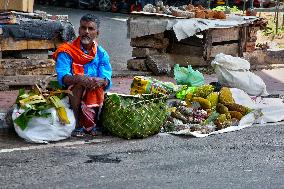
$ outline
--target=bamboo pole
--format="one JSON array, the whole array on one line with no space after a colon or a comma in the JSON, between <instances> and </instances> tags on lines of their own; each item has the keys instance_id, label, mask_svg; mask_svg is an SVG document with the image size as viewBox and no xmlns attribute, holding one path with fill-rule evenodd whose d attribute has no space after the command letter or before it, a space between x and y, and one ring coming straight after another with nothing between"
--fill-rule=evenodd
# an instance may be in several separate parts
<instances>
[{"instance_id":1,"label":"bamboo pole","mask_svg":"<svg viewBox=\"0 0 284 189\"><path fill-rule=\"evenodd\" d=\"M243 14L245 14L245 8L246 0L243 0Z\"/></svg>"},{"instance_id":2,"label":"bamboo pole","mask_svg":"<svg viewBox=\"0 0 284 189\"><path fill-rule=\"evenodd\" d=\"M279 20L279 6L280 2L281 1L277 0L276 9L276 36L278 34L278 30Z\"/></svg>"}]
</instances>

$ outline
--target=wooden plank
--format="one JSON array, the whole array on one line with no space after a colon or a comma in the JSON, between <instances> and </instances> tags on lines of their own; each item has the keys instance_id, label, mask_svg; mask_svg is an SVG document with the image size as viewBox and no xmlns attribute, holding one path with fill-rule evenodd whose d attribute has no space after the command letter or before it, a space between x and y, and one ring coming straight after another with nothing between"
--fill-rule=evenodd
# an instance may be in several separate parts
<instances>
[{"instance_id":1,"label":"wooden plank","mask_svg":"<svg viewBox=\"0 0 284 189\"><path fill-rule=\"evenodd\" d=\"M0 76L0 83L5 85L8 86L32 86L36 84L39 80L43 80L47 78L48 76L49 78L50 76L52 80L56 80L56 77L52 77L51 76L53 75L18 75L16 76Z\"/></svg>"},{"instance_id":2,"label":"wooden plank","mask_svg":"<svg viewBox=\"0 0 284 189\"><path fill-rule=\"evenodd\" d=\"M50 59L41 60L37 59L4 59L0 60L0 75L8 76L23 75L36 75L55 74L55 64L54 60Z\"/></svg>"},{"instance_id":3,"label":"wooden plank","mask_svg":"<svg viewBox=\"0 0 284 189\"><path fill-rule=\"evenodd\" d=\"M36 49L51 49L56 48L55 42L50 40L19 40L17 41L10 37L11 38L2 38L0 41L1 45L1 51L15 50L19 50Z\"/></svg>"},{"instance_id":4,"label":"wooden plank","mask_svg":"<svg viewBox=\"0 0 284 189\"><path fill-rule=\"evenodd\" d=\"M211 56L212 42L212 32L210 30L206 30L204 33L204 39L203 37L204 42L202 43L206 44L204 46L203 56L205 60L209 60Z\"/></svg>"},{"instance_id":5,"label":"wooden plank","mask_svg":"<svg viewBox=\"0 0 284 189\"><path fill-rule=\"evenodd\" d=\"M209 30L211 31L212 39L212 43L217 42L230 41L234 40L238 40L239 38L239 32L240 28L238 27L232 27L234 28L229 28L213 29Z\"/></svg>"},{"instance_id":6,"label":"wooden plank","mask_svg":"<svg viewBox=\"0 0 284 189\"><path fill-rule=\"evenodd\" d=\"M239 51L238 53L239 57L243 57L243 53L245 48L246 36L246 31L245 27L241 27L239 31Z\"/></svg>"},{"instance_id":7,"label":"wooden plank","mask_svg":"<svg viewBox=\"0 0 284 189\"><path fill-rule=\"evenodd\" d=\"M239 48L238 43L234 43L232 44L226 44L222 45L212 46L210 57L215 57L217 54L222 53L234 56L237 56L238 54Z\"/></svg>"},{"instance_id":8,"label":"wooden plank","mask_svg":"<svg viewBox=\"0 0 284 189\"><path fill-rule=\"evenodd\" d=\"M253 9L257 12L276 12L277 8L276 10L276 7L271 7L273 8L255 8ZM279 7L279 12L284 12L284 5L283 5Z\"/></svg>"}]
</instances>

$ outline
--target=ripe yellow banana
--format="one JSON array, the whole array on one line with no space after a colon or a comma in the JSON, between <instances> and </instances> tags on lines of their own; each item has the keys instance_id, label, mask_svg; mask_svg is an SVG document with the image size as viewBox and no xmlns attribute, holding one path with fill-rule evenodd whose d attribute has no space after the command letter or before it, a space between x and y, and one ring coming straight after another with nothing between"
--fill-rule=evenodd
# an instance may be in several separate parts
<instances>
[{"instance_id":1,"label":"ripe yellow banana","mask_svg":"<svg viewBox=\"0 0 284 189\"><path fill-rule=\"evenodd\" d=\"M52 102L56 109L58 117L59 117L59 119L61 122L66 124L70 124L70 122L68 118L67 113L65 109L64 105L61 101L57 96L50 96L49 98L51 102Z\"/></svg>"}]
</instances>

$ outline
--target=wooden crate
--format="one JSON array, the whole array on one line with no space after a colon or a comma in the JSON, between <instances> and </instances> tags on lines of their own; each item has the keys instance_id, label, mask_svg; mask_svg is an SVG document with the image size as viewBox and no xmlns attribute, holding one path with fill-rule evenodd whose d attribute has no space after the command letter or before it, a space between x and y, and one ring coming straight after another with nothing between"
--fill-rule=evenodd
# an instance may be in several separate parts
<instances>
[{"instance_id":1,"label":"wooden crate","mask_svg":"<svg viewBox=\"0 0 284 189\"><path fill-rule=\"evenodd\" d=\"M25 86L33 86L41 80L47 77L51 76L55 74L55 62L51 59L0 59L0 86L1 84L0 90L6 90L18 88L21 88Z\"/></svg>"},{"instance_id":2,"label":"wooden crate","mask_svg":"<svg viewBox=\"0 0 284 189\"><path fill-rule=\"evenodd\" d=\"M26 12L33 12L33 10L34 0L1 0L0 3L0 11L12 10Z\"/></svg>"}]
</instances>

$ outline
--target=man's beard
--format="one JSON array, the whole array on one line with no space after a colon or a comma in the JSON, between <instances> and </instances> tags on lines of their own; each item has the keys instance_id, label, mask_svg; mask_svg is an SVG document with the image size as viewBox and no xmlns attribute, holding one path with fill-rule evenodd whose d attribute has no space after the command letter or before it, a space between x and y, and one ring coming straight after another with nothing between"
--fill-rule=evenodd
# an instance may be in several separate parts
<instances>
[{"instance_id":1,"label":"man's beard","mask_svg":"<svg viewBox=\"0 0 284 189\"><path fill-rule=\"evenodd\" d=\"M83 45L87 45L93 43L93 41L90 37L84 36L81 37L81 42Z\"/></svg>"}]
</instances>

